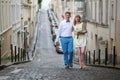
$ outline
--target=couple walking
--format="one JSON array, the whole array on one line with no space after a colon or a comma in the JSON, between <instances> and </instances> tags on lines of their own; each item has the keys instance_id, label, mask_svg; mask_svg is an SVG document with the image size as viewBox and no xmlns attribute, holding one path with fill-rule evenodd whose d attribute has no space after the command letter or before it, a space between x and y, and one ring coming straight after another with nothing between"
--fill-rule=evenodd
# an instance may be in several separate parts
<instances>
[{"instance_id":1,"label":"couple walking","mask_svg":"<svg viewBox=\"0 0 120 80\"><path fill-rule=\"evenodd\" d=\"M78 53L79 63L79 68L81 69L86 67L85 63L84 62L84 58L86 46L86 40L85 33L87 32L85 24L81 22L81 17L78 15L75 16L74 21L75 22L71 22L70 20L71 14L70 12L66 12L65 14L65 18L64 20L60 22L59 26L56 40L56 44L58 44L59 37L61 42L63 52L64 54L64 62L65 68L73 67L73 43L77 49ZM74 33L74 37L72 37L72 32Z\"/></svg>"}]
</instances>

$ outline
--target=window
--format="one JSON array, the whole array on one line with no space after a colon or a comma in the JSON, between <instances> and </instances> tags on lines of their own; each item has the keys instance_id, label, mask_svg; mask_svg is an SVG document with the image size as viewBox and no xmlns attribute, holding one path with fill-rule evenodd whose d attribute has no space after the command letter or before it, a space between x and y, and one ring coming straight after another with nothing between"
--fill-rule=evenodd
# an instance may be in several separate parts
<instances>
[{"instance_id":1,"label":"window","mask_svg":"<svg viewBox=\"0 0 120 80\"><path fill-rule=\"evenodd\" d=\"M28 21L24 21L24 26L28 25Z\"/></svg>"},{"instance_id":2,"label":"window","mask_svg":"<svg viewBox=\"0 0 120 80\"><path fill-rule=\"evenodd\" d=\"M86 17L88 21L89 19L90 10L89 7L90 9L89 5L90 7L89 2L86 2Z\"/></svg>"},{"instance_id":3,"label":"window","mask_svg":"<svg viewBox=\"0 0 120 80\"><path fill-rule=\"evenodd\" d=\"M14 11L14 6L13 2L11 6L12 6L11 10L12 9L11 15L12 13L11 17L12 15L12 25L14 22L14 14L15 16Z\"/></svg>"},{"instance_id":4,"label":"window","mask_svg":"<svg viewBox=\"0 0 120 80\"><path fill-rule=\"evenodd\" d=\"M90 20L92 20L92 1L89 3L90 7L89 5L90 9L90 15L89 13L90 17Z\"/></svg>"},{"instance_id":5,"label":"window","mask_svg":"<svg viewBox=\"0 0 120 80\"><path fill-rule=\"evenodd\" d=\"M8 21L9 27L11 25L10 22L10 16L11 18L10 14L11 16L10 11L11 4L10 6L10 2L9 0L8 10L9 14L8 13L9 16L9 20Z\"/></svg>"},{"instance_id":6,"label":"window","mask_svg":"<svg viewBox=\"0 0 120 80\"><path fill-rule=\"evenodd\" d=\"M87 2L86 5L87 11L86 9L87 18L90 22L91 19L91 11L92 13L91 8L91 2Z\"/></svg>"},{"instance_id":7,"label":"window","mask_svg":"<svg viewBox=\"0 0 120 80\"><path fill-rule=\"evenodd\" d=\"M99 5L99 11L100 9L99 17L99 21L101 25L102 22L103 10L103 2L104 1L100 0Z\"/></svg>"},{"instance_id":8,"label":"window","mask_svg":"<svg viewBox=\"0 0 120 80\"><path fill-rule=\"evenodd\" d=\"M108 0L103 0L103 4L102 2L103 6L103 7L102 11L103 9L102 14L102 22L103 24L107 24L107 20L108 16L107 18L108 14Z\"/></svg>"},{"instance_id":9,"label":"window","mask_svg":"<svg viewBox=\"0 0 120 80\"><path fill-rule=\"evenodd\" d=\"M119 0L117 2L117 17L119 21L120 19L120 10L119 8L120 4L119 6L120 2Z\"/></svg>"},{"instance_id":10,"label":"window","mask_svg":"<svg viewBox=\"0 0 120 80\"><path fill-rule=\"evenodd\" d=\"M99 5L99 1L96 1L96 22L99 23L100 22L99 17L100 19L99 14L100 10L99 7L100 3Z\"/></svg>"},{"instance_id":11,"label":"window","mask_svg":"<svg viewBox=\"0 0 120 80\"><path fill-rule=\"evenodd\" d=\"M8 1L4 0L4 15L3 13L4 21L4 31L7 27L7 23L6 25L7 21L6 22L7 18L7 2Z\"/></svg>"},{"instance_id":12,"label":"window","mask_svg":"<svg viewBox=\"0 0 120 80\"><path fill-rule=\"evenodd\" d=\"M108 24L108 0L106 0L106 24Z\"/></svg>"},{"instance_id":13,"label":"window","mask_svg":"<svg viewBox=\"0 0 120 80\"><path fill-rule=\"evenodd\" d=\"M1 31L3 31L3 19L4 21L3 16L3 1L1 0Z\"/></svg>"},{"instance_id":14,"label":"window","mask_svg":"<svg viewBox=\"0 0 120 80\"><path fill-rule=\"evenodd\" d=\"M21 9L20 0L19 0L18 7L18 21L22 20L21 19Z\"/></svg>"},{"instance_id":15,"label":"window","mask_svg":"<svg viewBox=\"0 0 120 80\"><path fill-rule=\"evenodd\" d=\"M9 23L11 26L12 22L12 6L10 1L9 8L9 17L10 15Z\"/></svg>"},{"instance_id":16,"label":"window","mask_svg":"<svg viewBox=\"0 0 120 80\"><path fill-rule=\"evenodd\" d=\"M97 17L96 19L97 15L96 17L97 13L97 3L95 1L95 22L97 22Z\"/></svg>"},{"instance_id":17,"label":"window","mask_svg":"<svg viewBox=\"0 0 120 80\"><path fill-rule=\"evenodd\" d=\"M112 4L111 7L111 20L114 20L114 4Z\"/></svg>"},{"instance_id":18,"label":"window","mask_svg":"<svg viewBox=\"0 0 120 80\"><path fill-rule=\"evenodd\" d=\"M3 0L2 1L2 25L3 23L2 28L2 32L4 30L5 26L4 22L5 20L5 13L4 15L5 11L5 5Z\"/></svg>"},{"instance_id":19,"label":"window","mask_svg":"<svg viewBox=\"0 0 120 80\"><path fill-rule=\"evenodd\" d=\"M9 25L9 11L8 13L9 9L9 1L6 1L6 29Z\"/></svg>"},{"instance_id":20,"label":"window","mask_svg":"<svg viewBox=\"0 0 120 80\"><path fill-rule=\"evenodd\" d=\"M11 24L15 24L15 21L16 16L15 12L16 14L15 9L15 4L12 4L12 21L13 23Z\"/></svg>"},{"instance_id":21,"label":"window","mask_svg":"<svg viewBox=\"0 0 120 80\"><path fill-rule=\"evenodd\" d=\"M92 20L95 21L95 1L93 1L91 7L92 5Z\"/></svg>"}]
</instances>

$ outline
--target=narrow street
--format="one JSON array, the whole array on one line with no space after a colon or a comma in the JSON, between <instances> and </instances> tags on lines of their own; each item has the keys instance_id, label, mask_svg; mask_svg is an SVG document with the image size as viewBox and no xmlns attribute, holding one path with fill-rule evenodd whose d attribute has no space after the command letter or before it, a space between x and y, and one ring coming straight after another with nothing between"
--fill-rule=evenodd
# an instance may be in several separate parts
<instances>
[{"instance_id":1,"label":"narrow street","mask_svg":"<svg viewBox=\"0 0 120 80\"><path fill-rule=\"evenodd\" d=\"M87 66L87 68L85 69L79 69L77 64L74 64L74 67L70 69L66 69L64 68L63 59L63 54L57 54L55 50L55 48L52 41L52 37L50 29L50 24L48 19L47 12L43 10L38 13L38 22L37 24L38 28L37 43L35 51L35 55L32 61L28 63L26 63L15 65L8 67L3 70L0 71L0 80L120 80L120 70L112 69L103 68L97 67L93 67Z\"/></svg>"}]
</instances>

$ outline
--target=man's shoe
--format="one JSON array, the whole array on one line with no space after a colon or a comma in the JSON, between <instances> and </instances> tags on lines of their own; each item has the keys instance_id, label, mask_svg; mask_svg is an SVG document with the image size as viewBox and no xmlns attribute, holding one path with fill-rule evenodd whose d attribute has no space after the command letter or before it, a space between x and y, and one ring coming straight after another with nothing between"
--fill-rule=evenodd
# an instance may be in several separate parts
<instances>
[{"instance_id":1,"label":"man's shoe","mask_svg":"<svg viewBox=\"0 0 120 80\"><path fill-rule=\"evenodd\" d=\"M71 65L68 66L72 68L73 66L73 65L72 63Z\"/></svg>"},{"instance_id":2,"label":"man's shoe","mask_svg":"<svg viewBox=\"0 0 120 80\"><path fill-rule=\"evenodd\" d=\"M65 69L69 69L69 66L65 66Z\"/></svg>"}]
</instances>

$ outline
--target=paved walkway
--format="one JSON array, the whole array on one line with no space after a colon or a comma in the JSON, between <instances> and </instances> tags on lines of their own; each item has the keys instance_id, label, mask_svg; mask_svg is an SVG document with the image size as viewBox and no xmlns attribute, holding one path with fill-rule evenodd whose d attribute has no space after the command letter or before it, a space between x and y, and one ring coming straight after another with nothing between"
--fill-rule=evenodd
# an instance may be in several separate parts
<instances>
[{"instance_id":1,"label":"paved walkway","mask_svg":"<svg viewBox=\"0 0 120 80\"><path fill-rule=\"evenodd\" d=\"M16 65L11 66L1 71L0 72L0 80L120 80L120 70L112 69L103 68L95 67L89 67L89 66L85 69L84 70L80 70L78 67L78 65L74 64L74 67L71 69L64 69L63 60L63 55L61 54L57 54L55 51L55 49L52 41L52 37L50 33L50 28L48 19L46 11L41 11L38 18L39 20L37 25L39 26L38 31L37 46L36 44L35 56L32 62Z\"/></svg>"}]
</instances>

